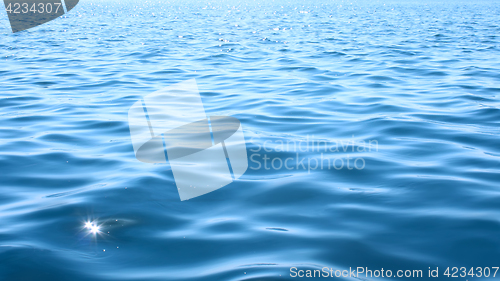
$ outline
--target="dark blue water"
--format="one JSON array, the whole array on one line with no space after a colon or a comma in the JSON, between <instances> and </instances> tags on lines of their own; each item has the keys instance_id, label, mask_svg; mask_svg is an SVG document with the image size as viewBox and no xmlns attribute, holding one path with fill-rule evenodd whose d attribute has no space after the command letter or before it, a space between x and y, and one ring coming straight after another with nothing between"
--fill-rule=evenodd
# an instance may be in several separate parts
<instances>
[{"instance_id":1,"label":"dark blue water","mask_svg":"<svg viewBox=\"0 0 500 281\"><path fill-rule=\"evenodd\" d=\"M30 30L12 35L4 12L0 16L0 280L281 280L290 278L290 267L305 269L364 267L372 269L423 270L425 281L429 267L439 267L440 276L431 280L499 280L500 272L496 278L448 278L442 275L446 267L500 267L500 44L500 1L448 1L442 2L396 1L201 1L83 1L66 16ZM169 164L146 164L135 159L126 114L135 101L157 90L195 77L208 115L235 116L241 121L247 141L249 168L240 180L206 195L180 202ZM101 225L95 235L83 226L88 220ZM302 144L301 148L280 149L280 143ZM360 278L356 280L401 280L394 278ZM316 164L326 158L337 166ZM278 165L288 158L289 169Z\"/></svg>"}]
</instances>

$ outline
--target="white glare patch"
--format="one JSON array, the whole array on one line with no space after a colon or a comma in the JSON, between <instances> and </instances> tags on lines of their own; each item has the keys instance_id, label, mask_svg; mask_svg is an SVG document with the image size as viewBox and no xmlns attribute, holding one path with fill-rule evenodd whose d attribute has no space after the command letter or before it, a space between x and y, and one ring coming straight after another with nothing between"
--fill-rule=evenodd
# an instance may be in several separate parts
<instances>
[{"instance_id":1,"label":"white glare patch","mask_svg":"<svg viewBox=\"0 0 500 281\"><path fill-rule=\"evenodd\" d=\"M91 232L94 234L98 233L99 231L99 227L97 226L92 226L91 228Z\"/></svg>"},{"instance_id":2,"label":"white glare patch","mask_svg":"<svg viewBox=\"0 0 500 281\"><path fill-rule=\"evenodd\" d=\"M97 223L93 222L86 222L85 224L85 228L89 230L90 233L95 234L99 233L99 225L98 227Z\"/></svg>"}]
</instances>

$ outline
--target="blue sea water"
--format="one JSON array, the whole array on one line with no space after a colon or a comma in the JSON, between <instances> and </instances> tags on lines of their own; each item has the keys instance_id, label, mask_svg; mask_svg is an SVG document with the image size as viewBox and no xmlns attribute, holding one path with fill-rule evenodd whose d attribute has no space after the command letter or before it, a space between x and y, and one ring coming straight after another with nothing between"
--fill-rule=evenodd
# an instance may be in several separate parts
<instances>
[{"instance_id":1,"label":"blue sea water","mask_svg":"<svg viewBox=\"0 0 500 281\"><path fill-rule=\"evenodd\" d=\"M486 1L98 1L84 0L66 16L24 32L12 34L4 11L0 16L0 280L292 280L290 268L307 269L363 267L390 270L424 270L422 280L496 280L500 277L447 278L443 274L446 267L499 267L500 246L500 1ZM126 114L132 103L157 90L195 77L208 115L236 116L243 126L249 156L254 156L244 177L218 190L187 201L180 201L169 164L144 164L135 158ZM96 236L83 226L89 220L101 225ZM324 158L336 159L336 167L315 165ZM298 149L280 149L281 142L302 144ZM428 268L439 268L440 278L428 278ZM396 280L413 278L360 278L356 280ZM289 157L292 169L278 166ZM340 149L324 150L325 143ZM304 159L304 166L295 163Z\"/></svg>"}]
</instances>

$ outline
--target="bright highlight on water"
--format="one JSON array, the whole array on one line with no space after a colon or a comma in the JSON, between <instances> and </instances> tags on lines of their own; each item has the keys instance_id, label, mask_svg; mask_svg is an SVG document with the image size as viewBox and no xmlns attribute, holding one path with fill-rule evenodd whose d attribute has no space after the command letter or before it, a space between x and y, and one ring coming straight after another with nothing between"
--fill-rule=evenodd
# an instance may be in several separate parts
<instances>
[{"instance_id":1,"label":"bright highlight on water","mask_svg":"<svg viewBox=\"0 0 500 281\"><path fill-rule=\"evenodd\" d=\"M89 233L96 234L100 232L100 227L98 226L96 222L86 222L85 224L85 228L88 229Z\"/></svg>"}]
</instances>

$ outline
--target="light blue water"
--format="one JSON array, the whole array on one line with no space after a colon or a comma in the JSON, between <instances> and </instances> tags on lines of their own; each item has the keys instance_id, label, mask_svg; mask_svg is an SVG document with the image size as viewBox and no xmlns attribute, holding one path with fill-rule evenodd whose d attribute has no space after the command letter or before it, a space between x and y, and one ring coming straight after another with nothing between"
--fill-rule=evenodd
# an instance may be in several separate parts
<instances>
[{"instance_id":1,"label":"light blue water","mask_svg":"<svg viewBox=\"0 0 500 281\"><path fill-rule=\"evenodd\" d=\"M432 268L498 266L500 246L499 129L500 111L500 2L370 1L261 2L99 1L83 1L66 16L25 32L12 34L4 12L0 16L0 280L281 280L290 278L290 266L307 269L363 267L399 270ZM144 164L135 159L127 121L128 108L138 99L159 89L195 77L208 115L233 115L242 121L249 153L261 166L249 161L249 169L240 180L204 196L180 202L169 165ZM324 157L364 159L364 168L318 169L265 169L263 159L290 158L321 159L321 152L304 143L307 139L356 144L339 151L322 153ZM305 152L274 149L282 141L302 142ZM98 236L91 235L82 225L91 218L102 224ZM361 141L376 143L370 151L359 151Z\"/></svg>"}]
</instances>

